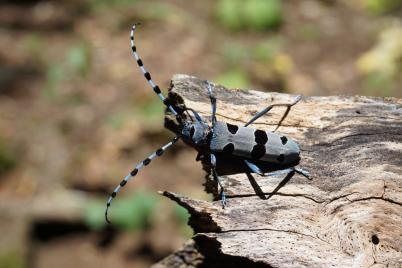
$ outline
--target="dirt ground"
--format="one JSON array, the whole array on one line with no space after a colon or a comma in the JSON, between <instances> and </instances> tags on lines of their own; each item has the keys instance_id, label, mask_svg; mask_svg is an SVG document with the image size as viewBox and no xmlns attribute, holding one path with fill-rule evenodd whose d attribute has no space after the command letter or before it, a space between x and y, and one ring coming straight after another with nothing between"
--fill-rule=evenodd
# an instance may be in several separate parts
<instances>
[{"instance_id":1,"label":"dirt ground","mask_svg":"<svg viewBox=\"0 0 402 268\"><path fill-rule=\"evenodd\" d=\"M248 28L233 32L220 22L217 13L217 1L195 1L175 0L163 1L123 0L105 1L101 0L65 1L20 0L0 2L0 209L2 237L0 244L0 267L147 267L175 250L193 234L186 226L186 213L156 194L156 190L167 190L202 199L212 199L204 191L203 185L205 173L195 159L196 153L181 142L140 172L124 189L110 216L116 220L110 227L103 222L103 211L107 196L133 166L174 136L163 128L163 107L145 81L130 53L129 33L133 23L141 22L136 35L137 48L146 67L166 93L172 74L184 73L221 83L229 87L243 87L269 91L282 91L307 95L327 95L352 94L402 97L402 5L380 14L369 13L362 5L363 0L315 0L283 1L283 16L281 25L276 29L260 31Z\"/></svg>"}]
</instances>

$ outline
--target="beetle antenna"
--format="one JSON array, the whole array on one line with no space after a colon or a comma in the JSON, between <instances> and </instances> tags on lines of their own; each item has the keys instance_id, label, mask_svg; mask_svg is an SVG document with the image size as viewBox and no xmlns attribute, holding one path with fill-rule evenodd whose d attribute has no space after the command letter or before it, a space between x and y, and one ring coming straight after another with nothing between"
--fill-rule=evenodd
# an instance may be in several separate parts
<instances>
[{"instance_id":1,"label":"beetle antenna","mask_svg":"<svg viewBox=\"0 0 402 268\"><path fill-rule=\"evenodd\" d=\"M145 69L144 65L137 52L137 51L134 40L134 33L136 29L137 26L141 24L137 23L132 26L132 28L130 37L131 41L131 46L132 54L136 61L141 71L149 84L153 90L158 96L167 108L171 111L173 115L177 117L178 113L174 108L167 98L163 95L158 85L156 85L153 81L149 72Z\"/></svg>"},{"instance_id":2,"label":"beetle antenna","mask_svg":"<svg viewBox=\"0 0 402 268\"><path fill-rule=\"evenodd\" d=\"M112 201L116 196L120 189L125 186L128 181L129 180L136 175L137 175L138 171L145 166L147 166L152 160L158 156L161 156L165 151L165 150L171 146L179 140L180 136L176 136L175 138L168 143L157 150L141 162L127 175L126 176L115 189L110 196L107 201L105 213L105 219L107 223L111 223L108 217L108 212L111 205Z\"/></svg>"}]
</instances>

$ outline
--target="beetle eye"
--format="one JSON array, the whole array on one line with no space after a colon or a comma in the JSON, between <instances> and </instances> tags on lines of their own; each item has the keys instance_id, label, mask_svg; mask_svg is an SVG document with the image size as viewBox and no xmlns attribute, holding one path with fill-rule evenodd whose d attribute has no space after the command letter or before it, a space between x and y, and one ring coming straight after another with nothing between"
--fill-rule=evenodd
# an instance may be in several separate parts
<instances>
[{"instance_id":1,"label":"beetle eye","mask_svg":"<svg viewBox=\"0 0 402 268\"><path fill-rule=\"evenodd\" d=\"M207 141L211 141L211 140L213 136L213 131L209 131L207 135Z\"/></svg>"}]
</instances>

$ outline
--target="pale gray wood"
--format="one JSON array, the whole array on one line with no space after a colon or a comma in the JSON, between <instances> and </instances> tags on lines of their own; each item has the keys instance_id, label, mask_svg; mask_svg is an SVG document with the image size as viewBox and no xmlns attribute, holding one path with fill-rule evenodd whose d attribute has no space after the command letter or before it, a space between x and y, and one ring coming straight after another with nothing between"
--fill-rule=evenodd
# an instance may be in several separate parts
<instances>
[{"instance_id":1,"label":"pale gray wood","mask_svg":"<svg viewBox=\"0 0 402 268\"><path fill-rule=\"evenodd\" d=\"M204 263L221 267L225 264L264 267L402 267L402 100L393 98L377 98L357 96L331 96L327 97L305 97L293 108L277 132L296 140L300 144L302 161L299 166L309 171L312 176L312 182L297 174L284 184L283 177L263 177L241 173L221 176L228 195L227 207L222 209L219 201L210 202L197 200L167 192L162 193L186 208L192 216L189 223L196 233L194 239L195 247L204 257ZM217 98L217 119L242 126L258 111L272 103L279 102L291 102L293 95L243 90L231 90L216 85L215 94ZM205 117L210 116L210 106L205 83L200 79L184 75L177 75L173 77L170 95L171 99L192 108ZM264 130L273 130L285 108L274 108L269 114L259 119L250 126ZM166 126L172 130L177 130L167 114ZM229 174L235 172L229 169L237 164L224 162ZM214 190L211 178L207 177L207 190ZM204 162L204 170L208 169Z\"/></svg>"}]
</instances>

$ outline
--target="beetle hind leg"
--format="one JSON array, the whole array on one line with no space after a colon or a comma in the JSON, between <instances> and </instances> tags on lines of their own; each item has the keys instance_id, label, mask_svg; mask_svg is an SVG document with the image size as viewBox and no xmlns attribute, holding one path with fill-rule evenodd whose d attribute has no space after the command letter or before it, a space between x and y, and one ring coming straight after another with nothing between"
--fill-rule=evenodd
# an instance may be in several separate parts
<instances>
[{"instance_id":1,"label":"beetle hind leg","mask_svg":"<svg viewBox=\"0 0 402 268\"><path fill-rule=\"evenodd\" d=\"M284 174L288 174L292 172L295 172L301 175L302 175L308 179L311 180L309 172L300 168L292 167L284 169L271 172L265 173L256 165L247 160L244 160L245 164L249 167L251 171L256 173L262 176L275 176Z\"/></svg>"},{"instance_id":2,"label":"beetle hind leg","mask_svg":"<svg viewBox=\"0 0 402 268\"><path fill-rule=\"evenodd\" d=\"M307 178L307 179L312 180L310 176L310 173L306 170L299 168L294 168L295 172L300 174Z\"/></svg>"},{"instance_id":3,"label":"beetle hind leg","mask_svg":"<svg viewBox=\"0 0 402 268\"><path fill-rule=\"evenodd\" d=\"M285 112L280 120L277 125L277 126L274 131L276 131L284 120L288 114L290 110L290 108L296 104L301 100L302 96L300 95L296 96L296 97L292 103L279 103L270 105L262 110L256 113L245 125L245 127L246 127L251 124L255 121L262 116L266 114L274 107L279 106L283 106L287 107Z\"/></svg>"}]
</instances>

